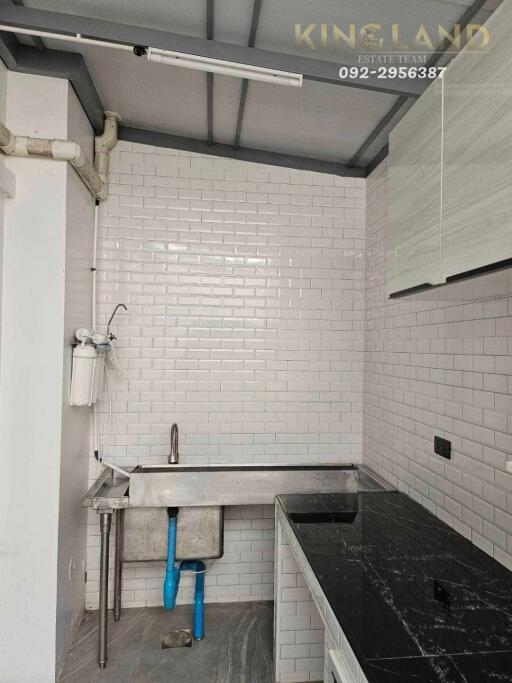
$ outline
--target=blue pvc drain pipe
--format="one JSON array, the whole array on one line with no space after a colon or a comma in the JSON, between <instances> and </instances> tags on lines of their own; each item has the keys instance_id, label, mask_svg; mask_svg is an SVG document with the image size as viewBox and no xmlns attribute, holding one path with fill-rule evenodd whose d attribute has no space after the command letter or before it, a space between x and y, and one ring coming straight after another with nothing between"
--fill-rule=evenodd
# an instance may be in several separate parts
<instances>
[{"instance_id":1,"label":"blue pvc drain pipe","mask_svg":"<svg viewBox=\"0 0 512 683\"><path fill-rule=\"evenodd\" d=\"M195 640L201 640L204 636L204 588L206 567L203 561L197 560L183 560L180 565L176 565L176 535L178 508L168 508L169 523L168 528L168 540L167 563L163 587L163 600L165 609L172 610L175 606L180 581L181 571L192 571L196 573L194 600L193 626L192 633Z\"/></svg>"},{"instance_id":2,"label":"blue pvc drain pipe","mask_svg":"<svg viewBox=\"0 0 512 683\"><path fill-rule=\"evenodd\" d=\"M206 567L203 561L196 560L185 560L181 562L180 571L196 571L194 602L193 627L192 634L195 640L201 640L204 636L204 588Z\"/></svg>"},{"instance_id":3,"label":"blue pvc drain pipe","mask_svg":"<svg viewBox=\"0 0 512 683\"><path fill-rule=\"evenodd\" d=\"M168 508L168 515L169 519L168 528L168 540L167 563L163 587L163 600L165 609L172 610L175 606L177 594L179 586L180 576L180 568L175 565L176 545L176 535L178 508Z\"/></svg>"}]
</instances>

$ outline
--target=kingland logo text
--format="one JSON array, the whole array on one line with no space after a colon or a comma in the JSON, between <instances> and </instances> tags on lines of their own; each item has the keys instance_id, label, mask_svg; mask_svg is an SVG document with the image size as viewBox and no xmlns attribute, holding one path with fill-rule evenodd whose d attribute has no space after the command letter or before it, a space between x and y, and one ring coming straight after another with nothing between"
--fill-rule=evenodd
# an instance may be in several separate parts
<instances>
[{"instance_id":1,"label":"kingland logo text","mask_svg":"<svg viewBox=\"0 0 512 683\"><path fill-rule=\"evenodd\" d=\"M436 50L438 46L444 44L458 50L470 41L472 49L482 50L488 45L490 37L488 29L484 26L479 24L469 24L464 27L457 23L450 31L439 24L436 29L430 31L422 24L412 31L402 32L398 23L394 23L388 26L377 23L370 22L363 25L352 23L342 27L331 23L312 23L308 25L295 24L295 46L312 50L317 50L330 47L347 48L354 50L371 50L384 52L431 51Z\"/></svg>"}]
</instances>

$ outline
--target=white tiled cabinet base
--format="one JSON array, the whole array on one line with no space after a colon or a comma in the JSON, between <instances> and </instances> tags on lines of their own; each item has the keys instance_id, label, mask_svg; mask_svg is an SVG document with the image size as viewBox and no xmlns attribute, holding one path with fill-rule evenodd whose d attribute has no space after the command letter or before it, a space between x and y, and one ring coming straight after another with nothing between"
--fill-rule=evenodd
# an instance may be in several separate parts
<instances>
[{"instance_id":1,"label":"white tiled cabinet base","mask_svg":"<svg viewBox=\"0 0 512 683\"><path fill-rule=\"evenodd\" d=\"M276 519L274 618L274 658L276 683L299 683L322 680L326 683L333 683L329 662L329 650L334 651L342 672L340 683L368 683L366 678L311 568L278 503L275 509Z\"/></svg>"},{"instance_id":2,"label":"white tiled cabinet base","mask_svg":"<svg viewBox=\"0 0 512 683\"><path fill-rule=\"evenodd\" d=\"M274 596L274 651L275 673L277 683L294 683L323 680L324 626L306 583L289 545L280 523L276 517L275 585Z\"/></svg>"}]
</instances>

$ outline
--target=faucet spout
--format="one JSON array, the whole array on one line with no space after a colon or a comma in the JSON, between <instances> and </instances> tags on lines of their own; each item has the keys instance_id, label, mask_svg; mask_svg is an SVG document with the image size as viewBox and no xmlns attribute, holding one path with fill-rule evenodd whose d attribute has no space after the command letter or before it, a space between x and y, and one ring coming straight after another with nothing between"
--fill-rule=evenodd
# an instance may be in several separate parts
<instances>
[{"instance_id":1,"label":"faucet spout","mask_svg":"<svg viewBox=\"0 0 512 683\"><path fill-rule=\"evenodd\" d=\"M175 422L171 427L170 438L170 451L168 457L168 464L179 464L179 447L178 449L179 435L178 426Z\"/></svg>"},{"instance_id":2,"label":"faucet spout","mask_svg":"<svg viewBox=\"0 0 512 683\"><path fill-rule=\"evenodd\" d=\"M126 312L128 310L126 306L124 304L120 303L121 304L117 304L107 324L107 328L106 335L111 341L117 339L114 335L110 333L110 326L114 317L116 314L119 308L123 308Z\"/></svg>"}]
</instances>

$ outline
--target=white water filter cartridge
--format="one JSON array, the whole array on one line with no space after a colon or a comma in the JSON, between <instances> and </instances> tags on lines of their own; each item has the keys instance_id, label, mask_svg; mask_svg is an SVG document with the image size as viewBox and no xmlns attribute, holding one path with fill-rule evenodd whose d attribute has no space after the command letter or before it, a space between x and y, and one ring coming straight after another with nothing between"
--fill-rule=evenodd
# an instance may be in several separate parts
<instances>
[{"instance_id":1,"label":"white water filter cartridge","mask_svg":"<svg viewBox=\"0 0 512 683\"><path fill-rule=\"evenodd\" d=\"M93 345L82 343L74 349L73 353L72 374L70 404L76 406L89 406L94 402L95 374L98 354L96 349Z\"/></svg>"}]
</instances>

